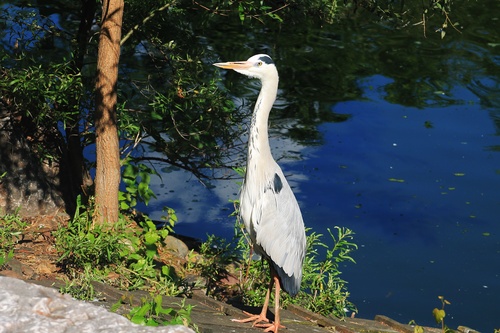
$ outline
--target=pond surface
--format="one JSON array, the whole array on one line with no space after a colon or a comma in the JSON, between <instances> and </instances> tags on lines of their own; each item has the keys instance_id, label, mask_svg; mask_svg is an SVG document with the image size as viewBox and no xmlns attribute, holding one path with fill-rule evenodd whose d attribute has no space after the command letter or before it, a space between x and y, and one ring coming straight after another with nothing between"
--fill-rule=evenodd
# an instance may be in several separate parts
<instances>
[{"instance_id":1,"label":"pond surface","mask_svg":"<svg viewBox=\"0 0 500 333\"><path fill-rule=\"evenodd\" d=\"M438 296L443 296L452 303L446 306L446 324L453 328L463 324L481 331L491 332L500 326L500 218L500 46L499 1L489 1L479 6L491 8L486 14L473 6L456 14L463 27L461 34L450 29L442 41L433 27L428 27L426 39L420 26L397 30L360 17L325 27L284 27L280 32L266 30L249 32L238 26L222 26L218 32L200 32L205 42L220 51L213 57L218 61L244 60L254 54L264 52L273 56L280 73L280 94L271 121L271 146L298 198L306 225L323 234L336 225L353 229L359 249L353 255L358 264L342 267L343 276L362 319L384 314L404 323L414 320L421 325L435 326L431 309L441 306ZM214 182L207 188L193 177L180 170L163 176L165 184L159 182L156 189L160 199L147 209L158 219L165 204L178 212L177 232L203 238L209 233L231 238L235 219L227 216L234 210L228 200L238 198L238 184L233 180ZM260 88L257 83L237 74L221 71L237 104L252 105Z\"/></svg>"}]
</instances>

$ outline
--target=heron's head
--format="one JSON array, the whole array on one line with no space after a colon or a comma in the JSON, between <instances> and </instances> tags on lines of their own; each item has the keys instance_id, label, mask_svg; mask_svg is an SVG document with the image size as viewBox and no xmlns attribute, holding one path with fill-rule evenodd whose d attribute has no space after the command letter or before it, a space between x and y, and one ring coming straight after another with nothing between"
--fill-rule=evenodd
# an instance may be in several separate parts
<instances>
[{"instance_id":1,"label":"heron's head","mask_svg":"<svg viewBox=\"0 0 500 333\"><path fill-rule=\"evenodd\" d=\"M259 54L251 57L245 61L239 61L219 63L215 63L214 65L221 68L228 69L232 69L242 74L246 75L250 77L257 78L262 80L269 76L277 77L277 70L271 57L265 54Z\"/></svg>"}]
</instances>

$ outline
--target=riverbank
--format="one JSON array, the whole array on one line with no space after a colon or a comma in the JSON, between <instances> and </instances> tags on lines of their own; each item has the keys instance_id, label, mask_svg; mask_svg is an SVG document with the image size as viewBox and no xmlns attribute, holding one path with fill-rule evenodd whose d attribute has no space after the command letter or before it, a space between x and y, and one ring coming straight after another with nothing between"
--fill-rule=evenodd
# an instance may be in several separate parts
<instances>
[{"instance_id":1,"label":"riverbank","mask_svg":"<svg viewBox=\"0 0 500 333\"><path fill-rule=\"evenodd\" d=\"M117 314L127 314L132 307L139 306L143 297L147 297L147 293L138 291L132 292L125 292L98 282L93 283L96 292L100 295L99 300L91 302L76 301L62 295L57 296L56 290L64 285L62 281L43 278L38 280L26 280L27 284L20 285L22 280L0 276L0 289L11 293L11 298L17 299L17 304L23 304L22 316L17 315L19 321L23 321L23 316L30 319L30 325L39 326L38 320L48 326L52 320L55 326L68 329L76 329L75 322L79 320L81 325L90 326L93 332L106 332L108 328L116 332L190 332L179 327L170 329L163 327L148 327L138 330L137 326L131 324L127 326L109 310L119 302L123 305L113 311ZM347 318L343 320L319 315L293 305L282 311L282 322L286 328L286 332L310 332L325 333L329 332L350 333L415 333L415 327L402 324L382 315L376 316L373 320L357 318ZM242 318L242 311L257 312L258 308L245 307L240 304L227 304L206 296L199 290L193 293L192 297L185 299L185 305L192 305L191 319L197 332L204 333L248 333L263 332L258 328L252 328L250 324L233 323L232 318ZM80 311L78 318L64 318L60 315L54 316L40 312L40 304L52 304L47 307L47 311L60 311L62 306L53 306L62 299L66 299L65 312ZM163 297L162 307L180 310L180 304L182 300L178 297ZM435 328L423 327L421 333L441 333L440 329ZM35 311L30 311L25 304L32 300L36 298ZM478 333L466 327L459 327L456 332L465 333ZM82 310L91 305L99 307L100 311L93 309L91 315ZM13 271L3 270L0 275L10 275ZM11 307L7 310L12 313L17 311ZM21 332L16 329L8 332ZM19 294L17 298L15 293Z\"/></svg>"},{"instance_id":2,"label":"riverbank","mask_svg":"<svg viewBox=\"0 0 500 333\"><path fill-rule=\"evenodd\" d=\"M56 222L44 221L33 226L16 245L14 257L3 266L0 275L13 278L44 287L58 290L66 285L68 277L61 272L56 264L58 255L53 246L52 232L60 225ZM287 309L282 311L282 322L287 328L286 332L330 332L353 333L357 332L404 333L415 333L414 327L400 323L379 314L374 319L347 318L343 321L332 317L325 317L296 306L291 305ZM231 304L218 301L205 295L202 290L194 290L191 297L185 299L185 305L192 305L193 309L190 315L195 328L200 332L207 332L227 333L238 332L249 333L263 331L253 327L249 324L241 324L231 321L232 318L242 318L242 311L259 312L259 308L250 308L238 303ZM122 305L115 311L119 314L128 314L133 307L141 306L141 299L149 296L147 292L141 291L127 292L99 282L92 282L94 290L99 297L99 301L89 302L74 301L84 303L89 303L109 310L118 303ZM162 297L163 308L179 309L183 300L179 297ZM173 253L185 252L188 247L181 239L171 242L169 250ZM441 333L440 329L425 327L423 333ZM457 330L464 333L474 333L468 328L460 326Z\"/></svg>"}]
</instances>

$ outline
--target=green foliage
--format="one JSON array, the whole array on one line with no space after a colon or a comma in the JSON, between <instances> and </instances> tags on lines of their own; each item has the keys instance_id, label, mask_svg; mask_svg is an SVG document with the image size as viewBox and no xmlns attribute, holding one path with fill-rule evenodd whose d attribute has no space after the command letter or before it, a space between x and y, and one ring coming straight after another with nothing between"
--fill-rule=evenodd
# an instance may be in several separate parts
<instances>
[{"instance_id":1,"label":"green foliage","mask_svg":"<svg viewBox=\"0 0 500 333\"><path fill-rule=\"evenodd\" d=\"M165 222L165 224L161 227L165 228L171 232L173 231L173 226L177 223L178 219L174 209L169 207L163 207L163 211L167 214L162 216L162 218Z\"/></svg>"},{"instance_id":2,"label":"green foliage","mask_svg":"<svg viewBox=\"0 0 500 333\"><path fill-rule=\"evenodd\" d=\"M222 94L218 86L219 79L205 80L201 74L205 72L201 61L186 56L172 59L172 72L167 89L161 91L156 91L149 104L152 110L149 116L137 119L154 139L151 147L165 156L171 164L179 166L192 172L198 176L202 175L201 168L220 167L222 163L221 147L232 147L238 133L227 125L239 120L239 116L235 111L234 105L226 95ZM149 145L147 141L143 143Z\"/></svg>"},{"instance_id":3,"label":"green foliage","mask_svg":"<svg viewBox=\"0 0 500 333\"><path fill-rule=\"evenodd\" d=\"M207 292L215 296L220 289L218 289L218 284L220 280L226 277L229 273L227 269L229 266L237 262L238 258L237 254L234 250L231 242L229 242L222 238L213 235L209 235L207 240L201 244L199 252L200 256L199 260L196 263L194 268L199 272L200 276L206 279L207 283Z\"/></svg>"},{"instance_id":4,"label":"green foliage","mask_svg":"<svg viewBox=\"0 0 500 333\"><path fill-rule=\"evenodd\" d=\"M440 28L435 30L434 32L439 32L442 40L445 37L447 30L449 24L456 32L462 33L456 27L460 24L457 22L453 23L450 18L448 13L451 11L452 0L431 0L429 3L429 7L424 9L422 15L422 22L418 22L423 26L423 32L425 37L428 24L429 17L432 17L432 14L440 14L445 18Z\"/></svg>"},{"instance_id":5,"label":"green foliage","mask_svg":"<svg viewBox=\"0 0 500 333\"><path fill-rule=\"evenodd\" d=\"M340 318L344 318L346 310L356 311L355 306L348 300L349 294L346 287L347 282L340 278L341 273L339 269L340 264L346 262L355 262L350 253L358 247L352 241L354 233L348 228L334 227L337 231L336 236L328 229L329 234L334 244L330 247L321 241L323 235L312 232L307 236L307 252L303 268L303 278L300 292L294 299L287 294L283 293L281 299L281 303L285 308L287 304L296 304L312 311L325 315L334 315ZM262 305L265 297L269 281L269 268L262 260L252 261L250 257L251 253L246 240L242 234L237 246L242 251L243 259L246 263L242 268L241 275L246 277L240 283L241 290L244 303L253 306ZM319 249L326 249L326 255L320 256Z\"/></svg>"},{"instance_id":6,"label":"green foliage","mask_svg":"<svg viewBox=\"0 0 500 333\"><path fill-rule=\"evenodd\" d=\"M191 323L191 312L194 306L185 303L185 299L182 299L181 304L177 304L179 308L178 310L171 308L163 308L163 299L162 295L159 294L155 296L151 294L149 298L141 298L141 305L131 309L130 313L125 315L129 319L136 324L148 326L156 326L179 325L189 326ZM170 318L165 319L165 315Z\"/></svg>"},{"instance_id":7,"label":"green foliage","mask_svg":"<svg viewBox=\"0 0 500 333\"><path fill-rule=\"evenodd\" d=\"M85 206L81 201L81 197L78 197L76 211L75 215L66 228L60 228L55 232L56 242L56 248L62 253L58 261L66 268L82 268L89 264L94 266L98 269L121 260L122 254L126 247L122 240L123 235L121 234L125 229L122 221L113 227L117 232L109 232L112 226L106 225L93 225L92 216L93 210Z\"/></svg>"},{"instance_id":8,"label":"green foliage","mask_svg":"<svg viewBox=\"0 0 500 333\"><path fill-rule=\"evenodd\" d=\"M5 264L12 259L14 255L14 251L12 250L10 250L7 252L3 250L0 250L0 268L2 268L4 264Z\"/></svg>"},{"instance_id":9,"label":"green foliage","mask_svg":"<svg viewBox=\"0 0 500 333\"><path fill-rule=\"evenodd\" d=\"M410 321L408 325L412 325L414 328L414 333L424 333L424 328L422 326L415 324L417 323L413 320L411 321Z\"/></svg>"},{"instance_id":10,"label":"green foliage","mask_svg":"<svg viewBox=\"0 0 500 333\"><path fill-rule=\"evenodd\" d=\"M54 234L56 241L56 248L60 254L59 263L71 278L73 282L64 289L72 294L76 297L83 297L79 294L73 294L73 291L78 290L75 284L84 290L83 298L93 297L93 290L90 286L90 282L94 280L101 281L126 289L136 289L157 290L169 295L175 295L179 293L178 287L180 283L173 269L168 266L157 267L158 248L171 230L171 227L163 228L158 230L153 222L149 218L145 217L136 223L127 221L124 216L114 225L93 225L92 221L93 209L91 205L83 205L79 197L75 215L66 228L60 228Z\"/></svg>"},{"instance_id":11,"label":"green foliage","mask_svg":"<svg viewBox=\"0 0 500 333\"><path fill-rule=\"evenodd\" d=\"M441 325L441 332L444 333L451 333L456 332L445 325L444 318L446 317L445 306L451 304L451 303L442 296L438 296L439 301L440 300L441 304L441 308L434 308L432 312L432 314L436 322L436 323ZM414 333L423 333L424 331L423 327L416 324L415 320L411 320L413 321L410 321L409 325L414 325Z\"/></svg>"},{"instance_id":12,"label":"green foliage","mask_svg":"<svg viewBox=\"0 0 500 333\"><path fill-rule=\"evenodd\" d=\"M9 101L9 107L21 116L23 120L22 125L26 136L30 137L41 159L59 160L61 147L63 143L61 133L56 129L59 122L65 127L68 122L73 122L80 117L79 102L83 93L83 86L81 77L78 73L74 73L67 62L44 65L37 64L32 59L27 59L28 67L0 71L0 90L4 99Z\"/></svg>"},{"instance_id":13,"label":"green foliage","mask_svg":"<svg viewBox=\"0 0 500 333\"><path fill-rule=\"evenodd\" d=\"M449 14L452 9L452 0L430 0L418 2L403 2L403 3L391 1L366 1L366 7L371 11L377 14L383 21L392 23L399 28L406 28L414 26L421 26L424 37L427 37L428 27L440 26L440 28L431 30L431 32L439 33L442 40L445 37L448 27L452 27L456 32L462 33L458 29L459 23L451 21Z\"/></svg>"},{"instance_id":14,"label":"green foliage","mask_svg":"<svg viewBox=\"0 0 500 333\"><path fill-rule=\"evenodd\" d=\"M87 263L83 268L83 272L77 272L75 269L70 272L69 280L67 281L65 286L61 287L59 291L64 294L69 294L76 299L92 301L98 296L99 296L96 292L92 283L94 281L104 280L99 270L95 270L91 265Z\"/></svg>"},{"instance_id":15,"label":"green foliage","mask_svg":"<svg viewBox=\"0 0 500 333\"><path fill-rule=\"evenodd\" d=\"M294 298L282 292L281 303L285 308L287 304L296 304L317 313L325 315L334 315L340 318L345 317L346 311L357 311L355 305L348 300L349 294L346 286L347 282L340 278L341 272L339 268L340 264L347 262L356 263L350 254L358 247L352 240L355 233L349 229L335 226L336 234L335 236L330 229L327 229L333 245L329 246L322 241L323 236L306 228L307 238L307 246L303 269L303 276L300 293ZM235 236L236 244L233 249L241 255L241 259L244 264L240 267L240 288L242 301L246 304L252 306L262 306L269 283L269 268L265 260L252 260L253 253L249 245L250 241L241 223L235 223ZM236 210L230 215L238 217L238 201L234 200ZM244 175L244 171L238 168L237 173ZM322 249L326 253L319 253Z\"/></svg>"},{"instance_id":16,"label":"green foliage","mask_svg":"<svg viewBox=\"0 0 500 333\"><path fill-rule=\"evenodd\" d=\"M66 63L33 66L17 71L9 71L5 72L6 77L1 88L10 91L10 97L15 101L17 109L26 111L28 115L32 118L37 125L43 124L56 119L64 119L78 113L78 105L71 105L68 103L79 100L82 94L82 85L81 76L77 73L73 73L68 68L70 63ZM59 108L62 106L66 107L64 109Z\"/></svg>"},{"instance_id":17,"label":"green foliage","mask_svg":"<svg viewBox=\"0 0 500 333\"><path fill-rule=\"evenodd\" d=\"M130 10L125 11L126 17L124 31L129 31L127 42L123 46L124 56L140 44L148 48L147 58L159 69L151 73L148 80L139 81L122 72L118 91L120 100L126 100L131 109L125 109L125 102L118 107L118 121L123 152L135 158L126 157L124 172L125 189L120 195L122 209L132 209L139 200L148 202L155 197L149 188L149 175L155 174L140 161L154 160L188 170L201 178L213 167L220 167L229 155L229 150L241 133L239 126L227 126L235 123L239 125L238 113L224 91L220 90L220 79L213 79L213 71L207 71L204 52L190 39L193 34L185 23L184 9L172 5L147 4L132 1ZM3 101L7 101L12 111L22 116L21 133L35 139L38 151L44 158L57 161L65 161L64 157L81 155L80 149L94 143L93 114L93 71L91 66L77 67L79 54L86 54L86 63L93 64L92 51L97 39L88 37L88 50L78 50L69 27L63 31L58 30L57 25L34 9L12 6L0 13L0 19L7 27L4 33L16 45L4 44L0 50L1 72L0 89ZM44 48L46 41L50 50L64 46L64 52L58 49L52 57ZM72 139L77 138L81 145L67 145L71 134ZM164 31L171 31L173 40L164 41ZM73 25L75 36L79 25ZM93 166L92 161L85 161L87 166ZM163 15L153 15L161 11ZM61 59L60 54L67 58Z\"/></svg>"},{"instance_id":18,"label":"green foliage","mask_svg":"<svg viewBox=\"0 0 500 333\"><path fill-rule=\"evenodd\" d=\"M129 248L121 255L129 260L129 266L133 271L140 272L145 276L153 279L157 274L153 260L157 254L158 250L157 244L168 235L168 229L163 229L158 232L155 225L148 217L142 221L138 222L142 229L141 233L132 235L129 239L131 241L132 249Z\"/></svg>"},{"instance_id":19,"label":"green foliage","mask_svg":"<svg viewBox=\"0 0 500 333\"><path fill-rule=\"evenodd\" d=\"M21 239L23 231L27 225L20 217L17 212L10 214L6 214L0 217L0 268L11 259L13 258L14 254L14 247L17 242Z\"/></svg>"},{"instance_id":20,"label":"green foliage","mask_svg":"<svg viewBox=\"0 0 500 333\"><path fill-rule=\"evenodd\" d=\"M238 15L241 22L243 23L247 17L256 19L263 22L260 17L264 16L268 16L268 17L281 23L283 22L282 18L280 17L278 13L280 9L279 8L275 10L270 6L261 1L246 0L248 1L239 1L238 6Z\"/></svg>"},{"instance_id":21,"label":"green foliage","mask_svg":"<svg viewBox=\"0 0 500 333\"><path fill-rule=\"evenodd\" d=\"M336 236L328 229L329 234L333 242L333 247L330 247L321 241L323 235L312 232L308 236L308 248L303 271L303 285L307 286L308 292L300 295L298 303L302 306L314 312L326 315L333 314L340 318L344 318L346 309L350 311L356 311L355 306L348 300L349 294L346 287L347 282L340 278L341 273L339 269L340 264L346 262L356 263L351 256L351 252L358 248L352 241L354 233L349 228L336 227ZM323 260L318 259L320 247L326 249L326 254Z\"/></svg>"},{"instance_id":22,"label":"green foliage","mask_svg":"<svg viewBox=\"0 0 500 333\"><path fill-rule=\"evenodd\" d=\"M266 261L261 260L254 260L244 268L244 280L240 281L240 285L242 294L242 300L244 304L251 306L257 307L263 304L270 281L269 268ZM285 303L281 303L281 306L286 307Z\"/></svg>"},{"instance_id":23,"label":"green foliage","mask_svg":"<svg viewBox=\"0 0 500 333\"><path fill-rule=\"evenodd\" d=\"M332 23L336 16L338 9L338 5L337 0L308 0L304 1L298 0L289 0L277 2L264 2L260 0L245 0L241 1L223 0L213 0L210 2L204 2L202 6L205 10L209 10L213 15L230 16L229 14L235 15L243 25L256 21L262 24L269 25L273 23L281 23L304 19L308 16L314 16L327 23Z\"/></svg>"},{"instance_id":24,"label":"green foliage","mask_svg":"<svg viewBox=\"0 0 500 333\"><path fill-rule=\"evenodd\" d=\"M0 14L4 29L2 35L5 41L9 41L11 43L2 43L3 48L8 52L14 54L15 61L22 62L23 56L44 47L50 46L50 42L62 42L61 35L65 34L57 29L57 25L50 19L42 16L36 6L29 6L23 7L18 2L12 5L8 4L4 5ZM36 54L39 60L43 59L49 51L44 54ZM12 29L12 25L17 28ZM66 51L63 55L67 54Z\"/></svg>"},{"instance_id":25,"label":"green foliage","mask_svg":"<svg viewBox=\"0 0 500 333\"><path fill-rule=\"evenodd\" d=\"M442 333L450 333L455 332L447 326L445 324L444 319L446 315L446 313L444 309L446 304L451 304L450 302L446 300L443 296L438 296L438 298L441 302L441 307L440 309L436 308L433 309L432 313L435 320L437 324L441 324Z\"/></svg>"},{"instance_id":26,"label":"green foliage","mask_svg":"<svg viewBox=\"0 0 500 333\"><path fill-rule=\"evenodd\" d=\"M149 186L151 179L151 175L158 175L158 173L153 169L141 163L136 164L132 163L132 159L129 156L122 161L123 167L121 178L125 185L125 191L120 191L119 194L120 210L128 210L134 208L137 204L138 201L143 202L147 205L152 198L156 198L156 196Z\"/></svg>"}]
</instances>

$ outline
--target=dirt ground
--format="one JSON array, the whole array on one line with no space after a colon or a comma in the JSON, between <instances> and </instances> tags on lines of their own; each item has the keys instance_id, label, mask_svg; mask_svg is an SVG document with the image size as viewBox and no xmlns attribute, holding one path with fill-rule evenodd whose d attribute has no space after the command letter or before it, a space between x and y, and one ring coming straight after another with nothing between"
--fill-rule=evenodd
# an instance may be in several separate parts
<instances>
[{"instance_id":1,"label":"dirt ground","mask_svg":"<svg viewBox=\"0 0 500 333\"><path fill-rule=\"evenodd\" d=\"M55 280L64 280L65 276L57 265L57 261L59 257L55 247L55 241L51 233L61 227L66 226L68 221L67 216L61 215L56 216L46 216L24 219L29 224L21 235L16 235L17 241L14 250L14 258L7 262L0 271L1 275L13 277L25 280L38 280L42 279Z\"/></svg>"}]
</instances>

